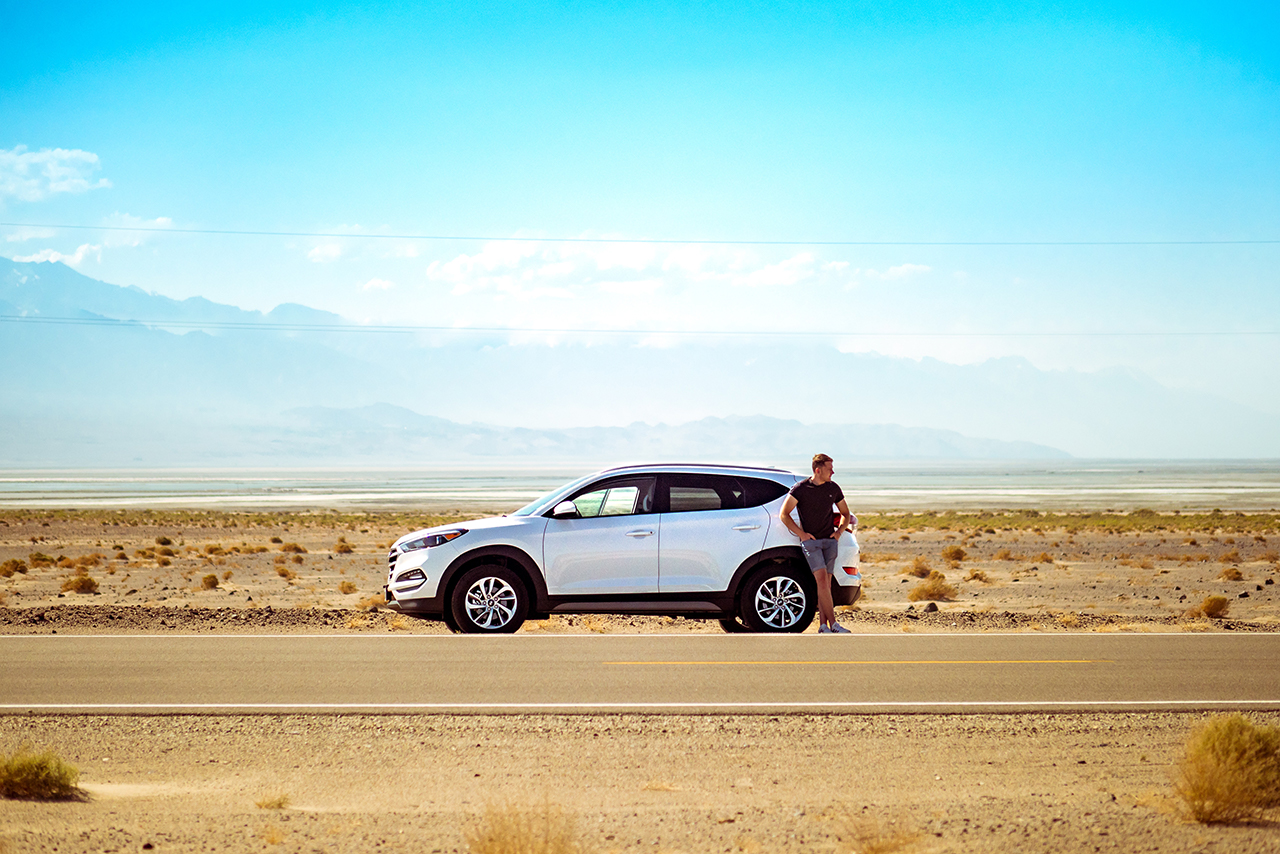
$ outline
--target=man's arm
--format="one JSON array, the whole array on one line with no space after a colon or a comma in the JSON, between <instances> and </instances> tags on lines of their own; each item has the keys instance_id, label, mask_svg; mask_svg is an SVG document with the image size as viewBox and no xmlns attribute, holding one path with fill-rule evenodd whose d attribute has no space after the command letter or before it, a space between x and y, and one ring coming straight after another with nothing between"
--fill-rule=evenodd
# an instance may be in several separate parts
<instances>
[{"instance_id":1,"label":"man's arm","mask_svg":"<svg viewBox=\"0 0 1280 854\"><path fill-rule=\"evenodd\" d=\"M785 499L780 511L780 518L786 528L803 542L810 539L815 539L812 535L802 530L793 517L792 512L797 507L797 502L794 496L788 495Z\"/></svg>"},{"instance_id":2,"label":"man's arm","mask_svg":"<svg viewBox=\"0 0 1280 854\"><path fill-rule=\"evenodd\" d=\"M836 506L841 514L841 519L833 536L838 538L842 532L846 530L853 531L856 524L856 518L849 510L846 499L841 499Z\"/></svg>"}]
</instances>

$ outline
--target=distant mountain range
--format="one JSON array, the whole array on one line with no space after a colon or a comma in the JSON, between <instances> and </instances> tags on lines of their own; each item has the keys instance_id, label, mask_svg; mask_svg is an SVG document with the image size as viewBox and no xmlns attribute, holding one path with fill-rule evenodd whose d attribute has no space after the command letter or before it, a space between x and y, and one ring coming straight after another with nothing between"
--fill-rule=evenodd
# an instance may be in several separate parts
<instances>
[{"instance_id":1,"label":"distant mountain range","mask_svg":"<svg viewBox=\"0 0 1280 854\"><path fill-rule=\"evenodd\" d=\"M1044 371L1017 357L967 366L836 351L831 345L745 342L645 348L624 340L609 344L513 345L501 335L370 334L337 315L298 305L282 305L265 314L194 298L180 301L90 279L61 264L0 261L0 356L7 367L0 382L0 465L236 465L448 462L471 459L616 460L709 458L761 462L803 460L817 448L845 458L1042 458L1068 455L1102 457L1268 457L1280 455L1280 434L1265 415L1216 398L1179 392L1124 369L1093 373Z\"/></svg>"}]
</instances>

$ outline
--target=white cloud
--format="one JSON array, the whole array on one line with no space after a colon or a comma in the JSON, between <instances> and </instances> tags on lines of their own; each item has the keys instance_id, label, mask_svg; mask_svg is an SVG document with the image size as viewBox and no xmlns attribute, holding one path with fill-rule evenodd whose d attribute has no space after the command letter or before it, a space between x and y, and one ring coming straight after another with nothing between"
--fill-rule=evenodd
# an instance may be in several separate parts
<instances>
[{"instance_id":1,"label":"white cloud","mask_svg":"<svg viewBox=\"0 0 1280 854\"><path fill-rule=\"evenodd\" d=\"M17 242L23 242L33 239L46 239L56 236L56 230L45 228L35 228L29 227L21 227L14 231L5 234L5 241L10 243Z\"/></svg>"},{"instance_id":2,"label":"white cloud","mask_svg":"<svg viewBox=\"0 0 1280 854\"><path fill-rule=\"evenodd\" d=\"M650 244L546 244L533 241L492 241L475 254L463 254L446 261L433 261L426 270L427 281L450 286L454 295L486 292L526 297L549 294L570 295L606 292L619 295L651 295L665 287L718 286L775 289L810 283L842 283L849 277L848 262L821 262L811 251L778 260L766 261L752 251L736 247L692 246L666 246Z\"/></svg>"},{"instance_id":3,"label":"white cloud","mask_svg":"<svg viewBox=\"0 0 1280 854\"><path fill-rule=\"evenodd\" d=\"M389 290L395 287L395 283L390 281L378 278L373 278L361 285L361 290L365 291L376 290Z\"/></svg>"},{"instance_id":4,"label":"white cloud","mask_svg":"<svg viewBox=\"0 0 1280 854\"><path fill-rule=\"evenodd\" d=\"M901 280L932 271L930 266L917 264L905 263L890 268L882 273L872 270L865 271L868 278L875 278L886 281Z\"/></svg>"},{"instance_id":5,"label":"white cloud","mask_svg":"<svg viewBox=\"0 0 1280 854\"><path fill-rule=\"evenodd\" d=\"M11 150L0 150L0 200L10 197L29 202L38 201L60 193L80 193L94 189L112 187L111 182L103 177L94 182L89 175L100 168L99 158L96 154L77 149L44 149L34 152L28 151L26 145L20 145Z\"/></svg>"},{"instance_id":6,"label":"white cloud","mask_svg":"<svg viewBox=\"0 0 1280 854\"><path fill-rule=\"evenodd\" d=\"M335 261L341 257L343 253L343 247L341 243L330 240L315 246L307 253L308 260L318 263L326 263Z\"/></svg>"},{"instance_id":7,"label":"white cloud","mask_svg":"<svg viewBox=\"0 0 1280 854\"><path fill-rule=\"evenodd\" d=\"M104 219L104 225L117 228L158 229L168 229L174 226L173 220L169 217L160 217L149 219L125 213L117 212ZM107 231L103 239L104 246L111 248L140 246L155 234L151 231Z\"/></svg>"},{"instance_id":8,"label":"white cloud","mask_svg":"<svg viewBox=\"0 0 1280 854\"><path fill-rule=\"evenodd\" d=\"M96 254L97 260L101 261L102 244L81 244L74 253L66 254L47 248L31 255L23 256L14 256L12 260L19 262L61 262L73 267L79 266L90 253Z\"/></svg>"}]
</instances>

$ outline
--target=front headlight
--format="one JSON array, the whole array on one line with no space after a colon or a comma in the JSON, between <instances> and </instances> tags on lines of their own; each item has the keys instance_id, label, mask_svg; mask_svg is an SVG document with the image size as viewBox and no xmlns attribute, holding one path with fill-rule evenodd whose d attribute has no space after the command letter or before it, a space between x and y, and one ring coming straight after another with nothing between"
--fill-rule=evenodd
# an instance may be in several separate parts
<instances>
[{"instance_id":1,"label":"front headlight","mask_svg":"<svg viewBox=\"0 0 1280 854\"><path fill-rule=\"evenodd\" d=\"M401 554L417 550L435 547L450 541L466 533L467 529L455 529L447 531L431 534L401 544L398 548Z\"/></svg>"}]
</instances>

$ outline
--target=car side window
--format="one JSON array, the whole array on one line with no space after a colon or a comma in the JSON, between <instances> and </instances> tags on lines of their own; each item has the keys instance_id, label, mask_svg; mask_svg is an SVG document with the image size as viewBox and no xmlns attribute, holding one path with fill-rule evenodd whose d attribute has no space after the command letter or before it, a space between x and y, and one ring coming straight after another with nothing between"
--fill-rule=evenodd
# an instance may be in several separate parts
<instances>
[{"instance_id":1,"label":"car side window","mask_svg":"<svg viewBox=\"0 0 1280 854\"><path fill-rule=\"evenodd\" d=\"M738 479L745 490L745 507L752 507L761 506L781 497L789 491L787 487L775 481L761 478L749 478L745 477Z\"/></svg>"},{"instance_id":2,"label":"car side window","mask_svg":"<svg viewBox=\"0 0 1280 854\"><path fill-rule=\"evenodd\" d=\"M653 512L655 478L632 478L625 481L617 481L588 491L577 496L573 500L580 518L633 515Z\"/></svg>"},{"instance_id":3,"label":"car side window","mask_svg":"<svg viewBox=\"0 0 1280 854\"><path fill-rule=\"evenodd\" d=\"M674 513L729 509L742 509L745 505L745 491L737 478L723 475L673 474L665 477L664 494L666 512Z\"/></svg>"}]
</instances>

